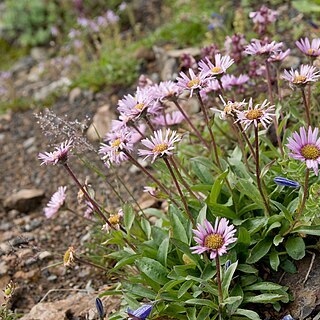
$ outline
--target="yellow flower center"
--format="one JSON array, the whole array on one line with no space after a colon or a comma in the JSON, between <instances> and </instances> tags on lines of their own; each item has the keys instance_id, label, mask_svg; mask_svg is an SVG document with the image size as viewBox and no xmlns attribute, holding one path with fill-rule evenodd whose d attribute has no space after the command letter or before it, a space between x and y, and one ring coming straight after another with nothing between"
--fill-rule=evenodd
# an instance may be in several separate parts
<instances>
[{"instance_id":1,"label":"yellow flower center","mask_svg":"<svg viewBox=\"0 0 320 320\"><path fill-rule=\"evenodd\" d=\"M312 160L316 160L320 155L320 150L314 145L309 144L302 147L300 151L304 158Z\"/></svg>"},{"instance_id":2,"label":"yellow flower center","mask_svg":"<svg viewBox=\"0 0 320 320\"><path fill-rule=\"evenodd\" d=\"M313 55L316 54L316 50L311 48L307 50L307 54L309 55Z\"/></svg>"},{"instance_id":3,"label":"yellow flower center","mask_svg":"<svg viewBox=\"0 0 320 320\"><path fill-rule=\"evenodd\" d=\"M292 82L295 84L301 84L305 82L307 78L308 77L301 75L297 75L299 76L295 76Z\"/></svg>"},{"instance_id":4,"label":"yellow flower center","mask_svg":"<svg viewBox=\"0 0 320 320\"><path fill-rule=\"evenodd\" d=\"M222 70L222 68L217 66L212 68L211 69L212 73L220 73Z\"/></svg>"},{"instance_id":5,"label":"yellow flower center","mask_svg":"<svg viewBox=\"0 0 320 320\"><path fill-rule=\"evenodd\" d=\"M108 221L113 225L119 224L120 218L118 214L114 215L113 215L109 217Z\"/></svg>"},{"instance_id":6,"label":"yellow flower center","mask_svg":"<svg viewBox=\"0 0 320 320\"><path fill-rule=\"evenodd\" d=\"M153 148L152 152L154 153L158 152L160 153L168 149L168 144L166 143L162 143L157 145Z\"/></svg>"},{"instance_id":7,"label":"yellow flower center","mask_svg":"<svg viewBox=\"0 0 320 320\"><path fill-rule=\"evenodd\" d=\"M201 81L197 78L191 80L187 83L187 87L190 88L191 88L198 85L200 82Z\"/></svg>"},{"instance_id":8,"label":"yellow flower center","mask_svg":"<svg viewBox=\"0 0 320 320\"><path fill-rule=\"evenodd\" d=\"M64 266L69 266L73 263L75 259L74 258L74 254L75 252L74 247L69 247L67 251L65 252L63 260L64 264Z\"/></svg>"},{"instance_id":9,"label":"yellow flower center","mask_svg":"<svg viewBox=\"0 0 320 320\"><path fill-rule=\"evenodd\" d=\"M205 247L212 249L216 249L215 250L219 249L223 246L224 242L223 237L219 234L209 234L205 239L204 243Z\"/></svg>"},{"instance_id":10,"label":"yellow flower center","mask_svg":"<svg viewBox=\"0 0 320 320\"><path fill-rule=\"evenodd\" d=\"M245 115L248 120L252 120L259 119L263 114L263 112L259 109L252 109L254 110L249 110Z\"/></svg>"},{"instance_id":11,"label":"yellow flower center","mask_svg":"<svg viewBox=\"0 0 320 320\"><path fill-rule=\"evenodd\" d=\"M140 103L134 106L136 107L133 107L141 111L143 109L144 105L144 103Z\"/></svg>"},{"instance_id":12,"label":"yellow flower center","mask_svg":"<svg viewBox=\"0 0 320 320\"><path fill-rule=\"evenodd\" d=\"M121 143L120 138L119 138L114 141L113 142L111 145L113 147L119 147Z\"/></svg>"}]
</instances>

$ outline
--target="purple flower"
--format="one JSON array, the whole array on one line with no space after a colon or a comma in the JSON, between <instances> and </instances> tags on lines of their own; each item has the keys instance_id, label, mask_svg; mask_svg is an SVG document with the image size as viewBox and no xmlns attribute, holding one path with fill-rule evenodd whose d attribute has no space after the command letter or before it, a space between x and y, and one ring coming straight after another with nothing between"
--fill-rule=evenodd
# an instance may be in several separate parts
<instances>
[{"instance_id":1,"label":"purple flower","mask_svg":"<svg viewBox=\"0 0 320 320\"><path fill-rule=\"evenodd\" d=\"M274 180L275 183L281 186L297 188L301 187L299 186L301 185L297 182L283 177L275 177Z\"/></svg>"},{"instance_id":2,"label":"purple flower","mask_svg":"<svg viewBox=\"0 0 320 320\"><path fill-rule=\"evenodd\" d=\"M252 98L250 98L249 103L248 109L247 110L241 111L236 110L238 119L239 122L244 125L244 130L245 130L253 123L255 127L257 127L260 122L266 130L272 119L275 115L276 114L272 113L274 110L274 105L270 106L268 105L271 103L266 100L261 104L257 104L253 106Z\"/></svg>"},{"instance_id":3,"label":"purple flower","mask_svg":"<svg viewBox=\"0 0 320 320\"><path fill-rule=\"evenodd\" d=\"M315 39L314 38L310 44L310 42L308 38L303 39L302 37L300 40L295 42L296 46L300 49L301 52L310 57L316 57L320 55L320 38Z\"/></svg>"},{"instance_id":4,"label":"purple flower","mask_svg":"<svg viewBox=\"0 0 320 320\"><path fill-rule=\"evenodd\" d=\"M132 152L133 146L131 139L131 130L125 127L116 132L112 132L107 135L105 140L109 144L102 143L100 148L99 153L103 155L102 159L103 159L108 167L112 164L120 165L119 164L124 161L127 160L127 156L124 151Z\"/></svg>"},{"instance_id":5,"label":"purple flower","mask_svg":"<svg viewBox=\"0 0 320 320\"><path fill-rule=\"evenodd\" d=\"M202 74L195 75L194 71L190 68L189 71L189 78L184 72L180 72L180 77L177 77L177 86L182 89L190 91L190 98L193 94L193 91L202 89L205 83L205 76Z\"/></svg>"},{"instance_id":6,"label":"purple flower","mask_svg":"<svg viewBox=\"0 0 320 320\"><path fill-rule=\"evenodd\" d=\"M314 171L317 177L318 175L318 166L320 162L320 137L318 140L318 133L319 129L315 127L314 131L309 125L308 131L307 133L304 127L300 127L300 136L298 132L294 132L291 137L288 138L288 143L286 146L292 151L288 155L293 158L301 161L306 163L307 168L315 170Z\"/></svg>"},{"instance_id":7,"label":"purple flower","mask_svg":"<svg viewBox=\"0 0 320 320\"><path fill-rule=\"evenodd\" d=\"M100 319L104 319L104 315L105 315L104 311L103 304L100 298L96 298L95 303L96 304L96 308L98 312Z\"/></svg>"},{"instance_id":8,"label":"purple flower","mask_svg":"<svg viewBox=\"0 0 320 320\"><path fill-rule=\"evenodd\" d=\"M132 120L136 120L147 112L150 113L155 113L153 96L150 94L150 90L147 86L146 88L137 88L135 96L130 95L130 94L126 96L118 102L118 111L123 115Z\"/></svg>"},{"instance_id":9,"label":"purple flower","mask_svg":"<svg viewBox=\"0 0 320 320\"><path fill-rule=\"evenodd\" d=\"M69 152L72 146L73 140L69 140L64 142L59 145L61 146L55 147L55 151L51 152L39 153L38 155L38 159L42 161L41 165L46 163L46 165L51 164L55 165L59 162L63 163L67 161L68 155Z\"/></svg>"},{"instance_id":10,"label":"purple flower","mask_svg":"<svg viewBox=\"0 0 320 320\"><path fill-rule=\"evenodd\" d=\"M244 99L242 102L230 101L225 102L221 95L220 98L223 103L224 108L225 109L221 110L214 108L210 108L213 112L221 114L219 116L221 120L226 120L228 116L231 117L236 118L237 116L236 110L237 111L242 111L247 104Z\"/></svg>"},{"instance_id":11,"label":"purple flower","mask_svg":"<svg viewBox=\"0 0 320 320\"><path fill-rule=\"evenodd\" d=\"M148 317L152 310L152 305L144 305L142 306L136 310L133 310L129 308L127 310L128 316L129 314L129 319L138 320L144 320Z\"/></svg>"},{"instance_id":12,"label":"purple flower","mask_svg":"<svg viewBox=\"0 0 320 320\"><path fill-rule=\"evenodd\" d=\"M295 86L303 87L309 83L314 82L318 80L320 76L319 72L316 67L309 65L301 65L299 71L292 68L289 70L285 70L283 75L282 78L290 82L290 86L293 88Z\"/></svg>"},{"instance_id":13,"label":"purple flower","mask_svg":"<svg viewBox=\"0 0 320 320\"><path fill-rule=\"evenodd\" d=\"M171 113L167 113L164 115L160 115L152 120L153 123L160 126L171 126L179 124L185 119L183 115L180 111L174 111Z\"/></svg>"},{"instance_id":14,"label":"purple flower","mask_svg":"<svg viewBox=\"0 0 320 320\"><path fill-rule=\"evenodd\" d=\"M110 24L116 24L119 20L119 16L114 13L114 11L113 11L109 9L108 11L107 9L106 16L105 14L106 18Z\"/></svg>"},{"instance_id":15,"label":"purple flower","mask_svg":"<svg viewBox=\"0 0 320 320\"><path fill-rule=\"evenodd\" d=\"M65 201L66 197L66 191L67 187L65 186L60 186L58 189L52 196L46 207L44 209L44 213L47 218L52 218L59 210L63 205Z\"/></svg>"},{"instance_id":16,"label":"purple flower","mask_svg":"<svg viewBox=\"0 0 320 320\"><path fill-rule=\"evenodd\" d=\"M144 146L148 148L148 150L140 149L138 151L140 156L145 156L144 160L151 156L153 163L158 157L169 156L173 155L172 151L176 147L173 145L182 139L177 135L176 131L172 131L169 129L167 129L164 137L163 132L160 130L154 132L154 136L150 138L143 139L141 142Z\"/></svg>"},{"instance_id":17,"label":"purple flower","mask_svg":"<svg viewBox=\"0 0 320 320\"><path fill-rule=\"evenodd\" d=\"M251 42L246 48L244 52L249 55L269 55L274 53L280 50L283 44L282 42L278 43L277 43L274 41L270 42L272 43L263 44L261 40L253 39Z\"/></svg>"},{"instance_id":18,"label":"purple flower","mask_svg":"<svg viewBox=\"0 0 320 320\"><path fill-rule=\"evenodd\" d=\"M210 253L210 259L214 259L217 255L221 256L227 252L227 246L232 243L234 243L238 238L234 237L236 230L233 225L228 225L229 221L224 218L216 218L214 228L205 218L204 223L204 227L200 224L197 225L197 229L194 229L193 232L195 235L194 240L199 244L191 248L193 254L201 254L206 251Z\"/></svg>"},{"instance_id":19,"label":"purple flower","mask_svg":"<svg viewBox=\"0 0 320 320\"><path fill-rule=\"evenodd\" d=\"M212 63L208 58L204 59L207 61L202 60L199 62L199 66L200 74L201 74L205 77L211 76L216 76L224 74L229 67L234 63L234 60L229 57L231 56L221 56L221 54L216 54L214 58L214 63Z\"/></svg>"},{"instance_id":20,"label":"purple flower","mask_svg":"<svg viewBox=\"0 0 320 320\"><path fill-rule=\"evenodd\" d=\"M155 97L159 99L161 101L168 99L169 100L173 98L176 98L179 94L179 88L175 82L171 81L162 81L164 82L160 82L155 88L155 92L154 93Z\"/></svg>"},{"instance_id":21,"label":"purple flower","mask_svg":"<svg viewBox=\"0 0 320 320\"><path fill-rule=\"evenodd\" d=\"M285 52L281 51L275 52L271 54L270 58L268 58L268 62L279 62L283 60L289 55L291 50L289 49L288 48Z\"/></svg>"}]
</instances>

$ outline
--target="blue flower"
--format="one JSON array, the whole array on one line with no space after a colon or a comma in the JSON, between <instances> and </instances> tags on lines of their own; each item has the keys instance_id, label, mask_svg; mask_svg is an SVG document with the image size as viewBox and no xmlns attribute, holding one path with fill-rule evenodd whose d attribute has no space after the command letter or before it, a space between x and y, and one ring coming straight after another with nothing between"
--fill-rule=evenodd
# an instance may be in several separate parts
<instances>
[{"instance_id":1,"label":"blue flower","mask_svg":"<svg viewBox=\"0 0 320 320\"><path fill-rule=\"evenodd\" d=\"M127 312L130 318L128 319L139 320L144 320L148 317L152 310L152 305L144 305L142 306L136 310L130 310L132 309L128 308Z\"/></svg>"},{"instance_id":2,"label":"blue flower","mask_svg":"<svg viewBox=\"0 0 320 320\"><path fill-rule=\"evenodd\" d=\"M288 315L284 317L283 316L282 320L294 320L294 318L290 315Z\"/></svg>"},{"instance_id":3,"label":"blue flower","mask_svg":"<svg viewBox=\"0 0 320 320\"><path fill-rule=\"evenodd\" d=\"M288 179L283 177L275 177L274 180L275 183L281 186L283 186L295 188L299 188L300 186L300 184L298 182L291 180Z\"/></svg>"},{"instance_id":4,"label":"blue flower","mask_svg":"<svg viewBox=\"0 0 320 320\"><path fill-rule=\"evenodd\" d=\"M230 266L232 264L231 260L227 260L225 264L225 270L227 270Z\"/></svg>"},{"instance_id":5,"label":"blue flower","mask_svg":"<svg viewBox=\"0 0 320 320\"><path fill-rule=\"evenodd\" d=\"M95 302L96 306L96 308L98 312L100 319L103 319L105 314L104 315L104 310L102 302L100 298L96 298Z\"/></svg>"}]
</instances>

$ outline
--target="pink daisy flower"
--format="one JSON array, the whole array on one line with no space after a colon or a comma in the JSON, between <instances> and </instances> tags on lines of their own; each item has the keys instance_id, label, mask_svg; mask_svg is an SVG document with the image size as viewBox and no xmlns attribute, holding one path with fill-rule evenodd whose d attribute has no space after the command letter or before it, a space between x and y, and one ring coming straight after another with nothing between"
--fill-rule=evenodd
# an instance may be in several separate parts
<instances>
[{"instance_id":1,"label":"pink daisy flower","mask_svg":"<svg viewBox=\"0 0 320 320\"><path fill-rule=\"evenodd\" d=\"M65 201L66 197L66 191L67 187L65 186L60 186L58 189L52 196L46 207L44 209L44 213L47 218L52 218L59 210L63 205Z\"/></svg>"},{"instance_id":2,"label":"pink daisy flower","mask_svg":"<svg viewBox=\"0 0 320 320\"><path fill-rule=\"evenodd\" d=\"M182 89L190 91L190 98L193 94L193 91L202 89L205 83L205 77L201 74L195 75L194 71L190 68L189 71L189 78L184 72L180 72L180 77L177 77L177 86Z\"/></svg>"},{"instance_id":3,"label":"pink daisy flower","mask_svg":"<svg viewBox=\"0 0 320 320\"><path fill-rule=\"evenodd\" d=\"M235 111L242 111L245 107L247 104L244 99L242 102L233 101L229 101L225 102L225 100L221 97L223 96L219 96L221 100L223 103L224 108L225 109L221 110L215 108L211 108L209 109L216 113L219 113L219 118L223 120L226 120L228 116L231 117L236 118L237 116L237 112Z\"/></svg>"},{"instance_id":4,"label":"pink daisy flower","mask_svg":"<svg viewBox=\"0 0 320 320\"><path fill-rule=\"evenodd\" d=\"M221 256L227 252L227 246L232 243L234 243L238 238L234 237L236 230L233 225L228 225L229 221L225 218L216 218L214 228L205 218L204 223L204 227L200 224L197 225L197 229L194 229L193 232L195 235L194 240L199 244L191 248L193 254L201 254L205 252L210 252L210 259L215 259L217 255Z\"/></svg>"},{"instance_id":5,"label":"pink daisy flower","mask_svg":"<svg viewBox=\"0 0 320 320\"><path fill-rule=\"evenodd\" d=\"M159 85L156 86L155 92L155 96L162 101L166 99L170 100L171 99L177 97L179 94L179 88L175 82L171 81L162 81L164 82L160 82Z\"/></svg>"},{"instance_id":6,"label":"pink daisy flower","mask_svg":"<svg viewBox=\"0 0 320 320\"><path fill-rule=\"evenodd\" d=\"M282 78L290 82L290 86L293 88L294 86L298 86L303 87L309 83L314 82L318 80L320 76L319 72L316 67L308 65L301 65L299 71L292 68L289 70L285 70L283 75Z\"/></svg>"},{"instance_id":7,"label":"pink daisy flower","mask_svg":"<svg viewBox=\"0 0 320 320\"><path fill-rule=\"evenodd\" d=\"M224 74L229 67L234 63L234 60L229 56L221 56L221 54L216 54L214 58L214 65L207 57L205 58L206 62L202 59L199 63L199 69L201 75L202 73L205 77L212 76L218 76Z\"/></svg>"},{"instance_id":8,"label":"pink daisy flower","mask_svg":"<svg viewBox=\"0 0 320 320\"><path fill-rule=\"evenodd\" d=\"M180 141L182 139L177 135L176 131L172 131L169 129L167 129L164 136L162 130L155 131L153 136L149 139L147 138L142 140L141 143L149 150L139 149L139 155L146 157L143 159L147 159L148 157L152 157L152 163L159 157L170 156L174 153L171 151L175 148L174 144Z\"/></svg>"},{"instance_id":9,"label":"pink daisy flower","mask_svg":"<svg viewBox=\"0 0 320 320\"><path fill-rule=\"evenodd\" d=\"M152 120L153 123L160 126L171 126L179 124L185 119L183 115L180 111L174 111L170 113L166 113L165 115L160 115Z\"/></svg>"},{"instance_id":10,"label":"pink daisy flower","mask_svg":"<svg viewBox=\"0 0 320 320\"><path fill-rule=\"evenodd\" d=\"M150 93L150 89L148 87L144 88L137 88L137 90L135 96L130 95L130 94L126 96L118 102L118 111L124 116L131 120L135 120L147 112L149 107L152 106L153 101L154 103L153 97Z\"/></svg>"},{"instance_id":11,"label":"pink daisy flower","mask_svg":"<svg viewBox=\"0 0 320 320\"><path fill-rule=\"evenodd\" d=\"M111 164L119 165L123 161L127 160L127 156L124 151L132 152L133 146L131 139L131 132L128 128L124 128L117 132L112 132L107 135L106 141L108 141L108 144L102 143L98 153L103 154L102 158L107 166L110 167Z\"/></svg>"},{"instance_id":12,"label":"pink daisy flower","mask_svg":"<svg viewBox=\"0 0 320 320\"><path fill-rule=\"evenodd\" d=\"M248 109L243 111L236 110L238 119L239 122L244 125L244 130L245 130L253 123L255 127L257 127L260 122L266 130L272 119L275 115L275 114L271 112L274 111L274 105L270 106L268 105L271 103L266 100L261 104L256 104L254 107L253 104L252 98L250 98L249 103Z\"/></svg>"},{"instance_id":13,"label":"pink daisy flower","mask_svg":"<svg viewBox=\"0 0 320 320\"><path fill-rule=\"evenodd\" d=\"M289 55L291 50L289 49L288 48L285 52L281 51L275 52L271 54L270 58L268 58L268 62L278 62L282 61Z\"/></svg>"},{"instance_id":14,"label":"pink daisy flower","mask_svg":"<svg viewBox=\"0 0 320 320\"><path fill-rule=\"evenodd\" d=\"M41 153L38 154L38 159L42 161L41 165L46 163L46 165L51 164L55 165L59 162L66 162L68 157L68 153L72 147L73 140L69 140L64 142L59 146L55 147L55 151L51 152L47 152Z\"/></svg>"},{"instance_id":15,"label":"pink daisy flower","mask_svg":"<svg viewBox=\"0 0 320 320\"><path fill-rule=\"evenodd\" d=\"M318 133L320 129L316 128L312 131L312 129L309 125L308 131L307 133L304 127L300 127L300 136L298 132L294 132L291 137L288 138L288 144L285 145L293 152L287 154L291 157L295 159L306 163L307 168L312 169L318 177L318 168L320 161L320 138L318 138Z\"/></svg>"},{"instance_id":16,"label":"pink daisy flower","mask_svg":"<svg viewBox=\"0 0 320 320\"><path fill-rule=\"evenodd\" d=\"M303 39L302 37L300 40L295 42L296 46L300 49L301 52L310 57L316 57L320 55L320 38L315 39L314 38L310 44L310 42L308 38Z\"/></svg>"},{"instance_id":17,"label":"pink daisy flower","mask_svg":"<svg viewBox=\"0 0 320 320\"><path fill-rule=\"evenodd\" d=\"M244 52L249 55L269 55L280 50L283 44L282 42L278 43L277 43L274 41L270 42L272 43L263 44L261 40L253 39L251 42L246 48Z\"/></svg>"}]
</instances>

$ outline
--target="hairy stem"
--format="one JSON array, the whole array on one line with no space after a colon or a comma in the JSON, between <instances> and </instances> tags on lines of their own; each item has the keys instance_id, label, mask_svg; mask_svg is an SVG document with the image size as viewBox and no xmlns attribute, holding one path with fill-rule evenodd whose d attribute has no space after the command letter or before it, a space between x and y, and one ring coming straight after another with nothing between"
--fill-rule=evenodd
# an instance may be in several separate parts
<instances>
[{"instance_id":1,"label":"hairy stem","mask_svg":"<svg viewBox=\"0 0 320 320\"><path fill-rule=\"evenodd\" d=\"M311 124L310 111L308 101L307 103L306 95L304 89L305 88L301 88L302 95L303 99L303 102L305 107L307 122L308 128Z\"/></svg>"},{"instance_id":2,"label":"hairy stem","mask_svg":"<svg viewBox=\"0 0 320 320\"><path fill-rule=\"evenodd\" d=\"M255 151L256 157L256 174L258 189L264 203L265 209L265 214L268 218L269 216L269 206L264 194L261 183L260 174L259 152L259 144L258 131L258 127L255 126L254 128L255 134L255 139L256 153Z\"/></svg>"},{"instance_id":3,"label":"hairy stem","mask_svg":"<svg viewBox=\"0 0 320 320\"><path fill-rule=\"evenodd\" d=\"M175 185L177 189L182 201L187 214L194 227L196 226L195 223L194 219L190 212L185 198L183 194L179 184L175 175L167 158L165 157L163 157L163 159L171 175Z\"/></svg>"}]
</instances>

